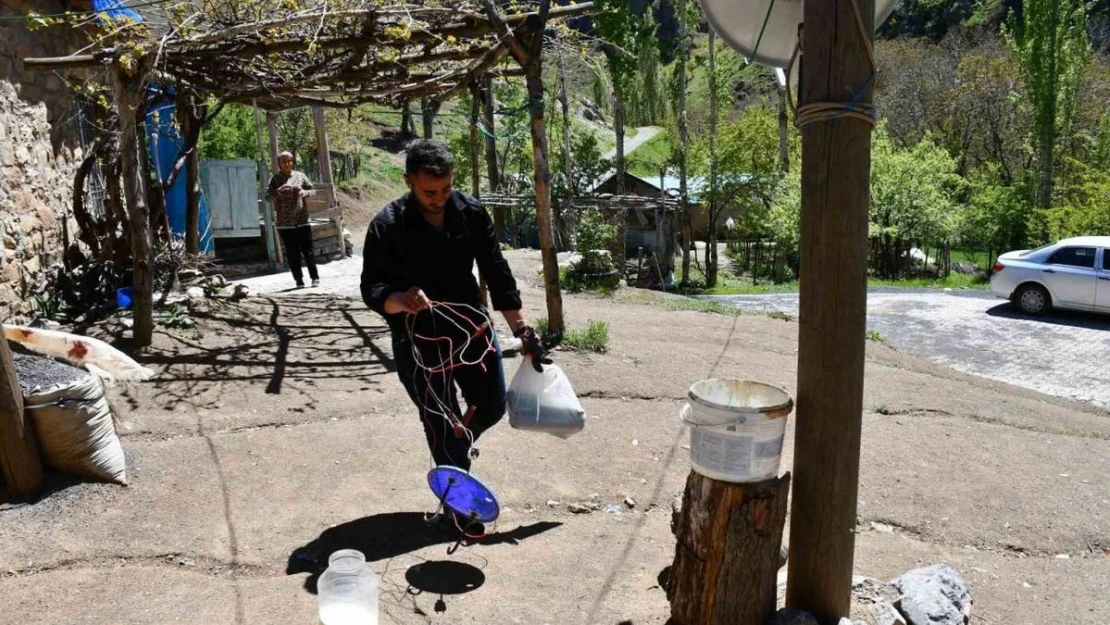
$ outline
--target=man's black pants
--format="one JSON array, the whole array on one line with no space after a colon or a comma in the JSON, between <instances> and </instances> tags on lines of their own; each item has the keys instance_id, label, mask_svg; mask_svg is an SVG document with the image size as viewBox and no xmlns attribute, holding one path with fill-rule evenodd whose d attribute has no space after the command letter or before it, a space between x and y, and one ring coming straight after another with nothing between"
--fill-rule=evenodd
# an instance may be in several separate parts
<instances>
[{"instance_id":1,"label":"man's black pants","mask_svg":"<svg viewBox=\"0 0 1110 625\"><path fill-rule=\"evenodd\" d=\"M303 286L302 259L307 266L309 275L312 280L319 280L313 247L311 225L303 225L293 228L282 228L278 229L286 254L288 264L298 286Z\"/></svg>"},{"instance_id":2,"label":"man's black pants","mask_svg":"<svg viewBox=\"0 0 1110 625\"><path fill-rule=\"evenodd\" d=\"M393 333L393 347L398 376L412 400L418 408L429 447L436 465L451 465L469 471L471 441L464 432L455 429L443 414L444 408L439 402L445 404L454 416L463 420L474 441L503 417L506 409L506 388L500 347L491 323L484 331L492 333L494 349L485 354L477 364L457 366L448 372L431 373L419 366L413 355L412 342L404 331ZM420 342L424 364L434 367L442 361L442 355ZM478 351L488 343L484 338L473 342ZM467 404L467 411L460 410L458 390ZM463 354L467 361L476 361L480 354L471 353Z\"/></svg>"}]
</instances>

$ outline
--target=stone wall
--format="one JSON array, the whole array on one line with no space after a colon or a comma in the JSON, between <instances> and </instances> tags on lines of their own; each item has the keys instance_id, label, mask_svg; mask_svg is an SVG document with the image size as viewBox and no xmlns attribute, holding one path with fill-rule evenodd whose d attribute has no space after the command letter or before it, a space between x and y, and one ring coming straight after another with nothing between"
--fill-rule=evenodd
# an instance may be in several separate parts
<instances>
[{"instance_id":1,"label":"stone wall","mask_svg":"<svg viewBox=\"0 0 1110 625\"><path fill-rule=\"evenodd\" d=\"M75 105L63 80L52 71L26 70L22 58L40 56L58 56L70 53L86 44L84 35L62 27L31 31L23 22L0 22L0 242L0 320L19 320L34 312L34 295L40 291L46 272L60 261L68 240L75 239L76 227L70 214L73 173L82 156L79 144ZM9 1L0 5L0 15L24 15L32 11L43 15L75 8L68 3L53 1L31 3L26 0Z\"/></svg>"}]
</instances>

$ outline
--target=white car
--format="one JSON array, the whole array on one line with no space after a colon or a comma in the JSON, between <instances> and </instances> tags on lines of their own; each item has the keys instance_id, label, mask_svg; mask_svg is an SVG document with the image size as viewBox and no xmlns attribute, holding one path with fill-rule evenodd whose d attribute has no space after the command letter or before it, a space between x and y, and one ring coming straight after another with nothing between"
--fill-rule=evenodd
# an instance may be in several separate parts
<instances>
[{"instance_id":1,"label":"white car","mask_svg":"<svg viewBox=\"0 0 1110 625\"><path fill-rule=\"evenodd\" d=\"M1010 301L1023 312L1034 315L1042 314L1053 308L1069 309L1110 313L1110 236L1091 236L1067 239L1031 250L1010 252L1000 256L994 266L990 282L992 291L997 295Z\"/></svg>"}]
</instances>

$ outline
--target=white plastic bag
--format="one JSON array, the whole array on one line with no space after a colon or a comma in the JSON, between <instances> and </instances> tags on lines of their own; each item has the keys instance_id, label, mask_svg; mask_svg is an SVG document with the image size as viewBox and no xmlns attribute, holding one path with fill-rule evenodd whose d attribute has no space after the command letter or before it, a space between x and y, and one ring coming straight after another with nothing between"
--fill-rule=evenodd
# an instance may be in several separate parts
<instances>
[{"instance_id":1,"label":"white plastic bag","mask_svg":"<svg viewBox=\"0 0 1110 625\"><path fill-rule=\"evenodd\" d=\"M542 373L536 372L529 358L527 356L511 382L507 395L507 401L511 428L524 430L543 432L565 439L582 430L585 425L585 412L572 388L569 380L560 368L554 365L544 365Z\"/></svg>"},{"instance_id":2,"label":"white plastic bag","mask_svg":"<svg viewBox=\"0 0 1110 625\"><path fill-rule=\"evenodd\" d=\"M125 354L100 340L90 337L53 330L8 325L4 325L3 330L7 339L20 344L29 350L44 355L64 360L77 367L83 367L103 378L127 381L140 381L149 379L154 375L154 371L142 366Z\"/></svg>"},{"instance_id":3,"label":"white plastic bag","mask_svg":"<svg viewBox=\"0 0 1110 625\"><path fill-rule=\"evenodd\" d=\"M94 375L85 375L80 379L59 384L48 389L36 389L25 396L25 410L32 419L44 460L52 468L86 478L126 485L127 481L124 452L114 424L112 411L107 398L102 380Z\"/></svg>"}]
</instances>

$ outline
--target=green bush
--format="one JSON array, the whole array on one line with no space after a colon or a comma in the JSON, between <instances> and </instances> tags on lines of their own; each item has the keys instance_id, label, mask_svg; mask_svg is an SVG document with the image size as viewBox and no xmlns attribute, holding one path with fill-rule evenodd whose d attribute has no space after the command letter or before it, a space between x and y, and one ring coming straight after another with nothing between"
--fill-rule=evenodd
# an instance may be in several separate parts
<instances>
[{"instance_id":1,"label":"green bush","mask_svg":"<svg viewBox=\"0 0 1110 625\"><path fill-rule=\"evenodd\" d=\"M887 343L886 337L877 330L867 330L866 333L866 340L879 343Z\"/></svg>"},{"instance_id":2,"label":"green bush","mask_svg":"<svg viewBox=\"0 0 1110 625\"><path fill-rule=\"evenodd\" d=\"M606 353L609 339L609 328L606 322L591 320L585 329L581 330L571 329L566 332L562 344L565 348L577 351L599 353Z\"/></svg>"},{"instance_id":3,"label":"green bush","mask_svg":"<svg viewBox=\"0 0 1110 625\"><path fill-rule=\"evenodd\" d=\"M592 209L586 209L581 212L577 230L576 249L581 254L596 250L608 250L614 243L617 233L617 226L607 221L599 211Z\"/></svg>"},{"instance_id":4,"label":"green bush","mask_svg":"<svg viewBox=\"0 0 1110 625\"><path fill-rule=\"evenodd\" d=\"M603 353L607 351L609 339L609 328L607 323L602 321L590 320L584 330L570 329L565 331L560 345L566 349L574 351L598 353ZM536 331L542 336L547 336L549 329L548 319L544 318L538 318L535 324Z\"/></svg>"},{"instance_id":5,"label":"green bush","mask_svg":"<svg viewBox=\"0 0 1110 625\"><path fill-rule=\"evenodd\" d=\"M606 221L598 210L584 210L579 221L576 243L576 249L581 257L571 265L563 278L569 291L609 291L616 288L620 281L620 274L615 272L609 252L615 240L617 232L617 226Z\"/></svg>"}]
</instances>

